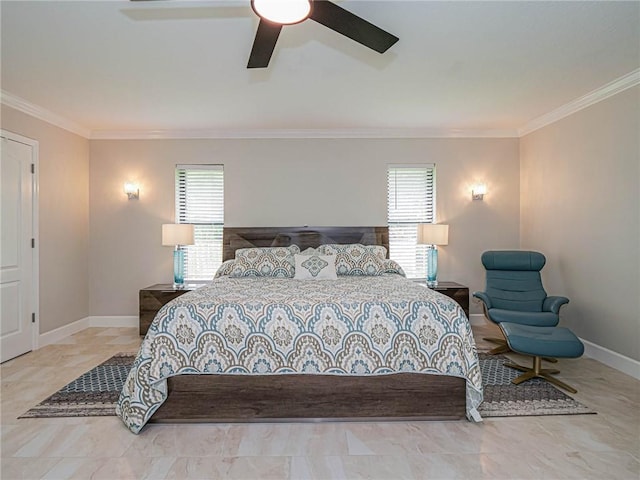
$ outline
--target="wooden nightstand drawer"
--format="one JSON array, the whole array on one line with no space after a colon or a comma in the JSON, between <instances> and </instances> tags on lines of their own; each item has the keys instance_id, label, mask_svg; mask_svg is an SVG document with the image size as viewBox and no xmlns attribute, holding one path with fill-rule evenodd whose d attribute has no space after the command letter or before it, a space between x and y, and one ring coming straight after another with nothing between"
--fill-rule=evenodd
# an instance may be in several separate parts
<instances>
[{"instance_id":1,"label":"wooden nightstand drawer","mask_svg":"<svg viewBox=\"0 0 640 480\"><path fill-rule=\"evenodd\" d=\"M440 281L436 287L428 287L451 298L459 304L464 311L465 315L469 318L469 290L466 286L453 282ZM426 282L422 281L420 283L426 286Z\"/></svg>"},{"instance_id":2,"label":"wooden nightstand drawer","mask_svg":"<svg viewBox=\"0 0 640 480\"><path fill-rule=\"evenodd\" d=\"M182 295L199 287L201 285L188 284L182 289L176 289L170 284L156 284L139 291L139 331L140 335L145 335L160 308L170 301Z\"/></svg>"}]
</instances>

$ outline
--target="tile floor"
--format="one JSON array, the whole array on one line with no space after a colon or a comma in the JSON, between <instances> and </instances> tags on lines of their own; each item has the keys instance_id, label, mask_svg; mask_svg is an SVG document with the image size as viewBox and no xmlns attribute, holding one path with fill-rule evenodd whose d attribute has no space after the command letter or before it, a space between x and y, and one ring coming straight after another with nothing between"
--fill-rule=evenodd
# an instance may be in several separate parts
<instances>
[{"instance_id":1,"label":"tile floor","mask_svg":"<svg viewBox=\"0 0 640 480\"><path fill-rule=\"evenodd\" d=\"M86 371L118 352L135 352L140 342L136 328L90 328L59 342L0 365L1 385L1 480L26 479L203 479L224 478L247 479L476 479L640 479L640 382L592 359L560 360L561 377L580 391L574 398L598 411L598 415L555 416L488 419L478 425L466 421L446 422L421 422L285 424L148 425L138 437L130 433L117 417L17 419L19 415ZM481 339L493 326L475 328L479 350L487 346Z\"/></svg>"}]
</instances>

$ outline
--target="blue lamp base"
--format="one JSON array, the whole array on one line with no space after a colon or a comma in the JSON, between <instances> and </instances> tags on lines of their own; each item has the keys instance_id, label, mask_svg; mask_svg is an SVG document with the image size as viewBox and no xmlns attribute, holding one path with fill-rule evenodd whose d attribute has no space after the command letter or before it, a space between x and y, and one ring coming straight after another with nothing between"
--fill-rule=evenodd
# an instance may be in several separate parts
<instances>
[{"instance_id":1,"label":"blue lamp base","mask_svg":"<svg viewBox=\"0 0 640 480\"><path fill-rule=\"evenodd\" d=\"M184 288L184 250L178 246L175 247L173 260L174 274L174 280L173 285L175 289L180 289Z\"/></svg>"},{"instance_id":2,"label":"blue lamp base","mask_svg":"<svg viewBox=\"0 0 640 480\"><path fill-rule=\"evenodd\" d=\"M427 275L426 282L428 287L434 287L438 285L437 277L438 259L438 253L437 248L433 245L429 245L427 248Z\"/></svg>"}]
</instances>

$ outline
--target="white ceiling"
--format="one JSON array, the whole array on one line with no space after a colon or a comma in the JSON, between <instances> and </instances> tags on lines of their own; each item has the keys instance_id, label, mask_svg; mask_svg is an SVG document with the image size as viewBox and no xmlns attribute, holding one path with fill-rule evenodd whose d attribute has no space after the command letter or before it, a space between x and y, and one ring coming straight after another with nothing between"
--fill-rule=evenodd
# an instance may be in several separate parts
<instances>
[{"instance_id":1,"label":"white ceiling","mask_svg":"<svg viewBox=\"0 0 640 480\"><path fill-rule=\"evenodd\" d=\"M247 70L246 65L258 21L247 0L142 2L116 1L1 1L2 91L70 120L95 133L105 131L315 129L395 129L496 130L515 129L640 67L640 2L583 2L377 1L343 0L336 3L399 37L400 41L382 56L310 20L283 29L268 70Z\"/></svg>"}]
</instances>

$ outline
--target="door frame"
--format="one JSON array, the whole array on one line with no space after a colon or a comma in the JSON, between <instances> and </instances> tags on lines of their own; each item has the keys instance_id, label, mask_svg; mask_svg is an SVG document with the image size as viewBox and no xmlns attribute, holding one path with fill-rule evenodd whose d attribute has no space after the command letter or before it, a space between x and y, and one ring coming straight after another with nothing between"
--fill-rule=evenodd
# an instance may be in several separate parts
<instances>
[{"instance_id":1,"label":"door frame","mask_svg":"<svg viewBox=\"0 0 640 480\"><path fill-rule=\"evenodd\" d=\"M21 143L32 147L32 155L31 162L34 166L34 172L31 177L32 185L32 234L34 241L34 248L31 249L32 257L32 285L30 294L31 296L30 302L33 314L35 312L35 322L31 323L31 337L32 351L39 348L39 330L40 321L39 298L39 141L8 131L4 129L0 129L0 134L7 139Z\"/></svg>"}]
</instances>

